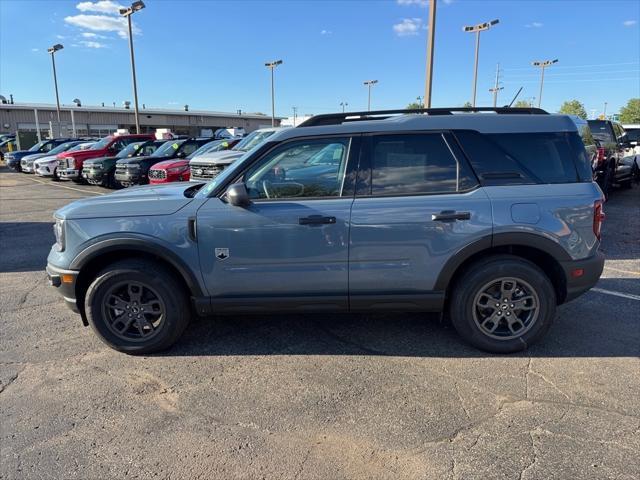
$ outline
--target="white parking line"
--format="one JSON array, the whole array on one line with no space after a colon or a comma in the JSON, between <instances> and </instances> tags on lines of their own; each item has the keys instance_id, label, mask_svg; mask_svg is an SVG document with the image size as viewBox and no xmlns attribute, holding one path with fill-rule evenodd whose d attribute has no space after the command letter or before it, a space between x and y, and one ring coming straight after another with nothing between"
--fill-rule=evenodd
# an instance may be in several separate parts
<instances>
[{"instance_id":1,"label":"white parking line","mask_svg":"<svg viewBox=\"0 0 640 480\"><path fill-rule=\"evenodd\" d=\"M83 193L98 195L103 195L106 193L87 191L89 190L84 190L76 188L58 184L59 183L41 181L34 178L28 177L29 179L33 181L44 185L48 185L56 187L63 188L76 191Z\"/></svg>"},{"instance_id":2,"label":"white parking line","mask_svg":"<svg viewBox=\"0 0 640 480\"><path fill-rule=\"evenodd\" d=\"M608 270L616 271L617 272L630 274L635 275L640 275L640 272L631 271L627 270L620 269L607 266L603 267Z\"/></svg>"},{"instance_id":3,"label":"white parking line","mask_svg":"<svg viewBox=\"0 0 640 480\"><path fill-rule=\"evenodd\" d=\"M640 301L640 295L637 295L620 292L602 289L600 288L592 288L591 291L593 291L604 294L620 297L633 300Z\"/></svg>"}]
</instances>

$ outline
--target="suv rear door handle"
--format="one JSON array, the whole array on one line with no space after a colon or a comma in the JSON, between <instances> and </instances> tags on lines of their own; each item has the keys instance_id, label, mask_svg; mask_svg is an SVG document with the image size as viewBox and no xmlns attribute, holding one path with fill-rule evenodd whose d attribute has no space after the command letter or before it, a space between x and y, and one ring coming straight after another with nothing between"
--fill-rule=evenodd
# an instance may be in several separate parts
<instances>
[{"instance_id":1,"label":"suv rear door handle","mask_svg":"<svg viewBox=\"0 0 640 480\"><path fill-rule=\"evenodd\" d=\"M470 220L471 216L470 212L459 212L451 210L447 210L436 213L431 216L432 221L451 222L459 220Z\"/></svg>"},{"instance_id":2,"label":"suv rear door handle","mask_svg":"<svg viewBox=\"0 0 640 480\"><path fill-rule=\"evenodd\" d=\"M313 215L306 217L299 217L299 225L310 225L331 224L336 224L336 217L330 216L327 217L319 215Z\"/></svg>"}]
</instances>

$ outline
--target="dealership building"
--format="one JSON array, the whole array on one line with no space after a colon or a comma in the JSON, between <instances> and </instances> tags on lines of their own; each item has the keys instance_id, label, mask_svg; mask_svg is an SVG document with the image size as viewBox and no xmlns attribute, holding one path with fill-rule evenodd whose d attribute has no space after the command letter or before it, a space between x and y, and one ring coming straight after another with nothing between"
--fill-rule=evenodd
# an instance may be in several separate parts
<instances>
[{"instance_id":1,"label":"dealership building","mask_svg":"<svg viewBox=\"0 0 640 480\"><path fill-rule=\"evenodd\" d=\"M174 134L194 136L211 136L218 128L243 128L247 133L256 129L271 126L271 117L263 114L250 114L239 111L233 113L197 110L192 110L186 105L179 110L148 108L142 104L139 111L141 133L154 132L157 128L170 129ZM135 117L133 109L128 105L123 107L107 106L83 106L75 105L60 105L61 137L102 137L121 129L126 129L135 134ZM57 130L57 117L56 106L51 104L3 103L0 107L0 132L14 132L19 131L39 133L40 138L52 137ZM276 118L276 125L280 125L280 118Z\"/></svg>"}]
</instances>

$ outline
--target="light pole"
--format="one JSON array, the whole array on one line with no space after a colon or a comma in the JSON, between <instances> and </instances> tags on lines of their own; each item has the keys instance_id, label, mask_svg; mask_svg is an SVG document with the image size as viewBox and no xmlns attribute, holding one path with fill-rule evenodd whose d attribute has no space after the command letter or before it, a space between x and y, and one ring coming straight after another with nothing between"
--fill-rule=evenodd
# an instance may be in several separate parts
<instances>
[{"instance_id":1,"label":"light pole","mask_svg":"<svg viewBox=\"0 0 640 480\"><path fill-rule=\"evenodd\" d=\"M435 33L436 11L436 0L431 0L429 4L429 18L427 38L427 49L426 72L425 86L424 105L425 108L431 108L432 84L434 51Z\"/></svg>"},{"instance_id":2,"label":"light pole","mask_svg":"<svg viewBox=\"0 0 640 480\"><path fill-rule=\"evenodd\" d=\"M343 113L345 112L345 108L349 105L348 104L347 102L341 102L340 105L342 107L342 111Z\"/></svg>"},{"instance_id":3,"label":"light pole","mask_svg":"<svg viewBox=\"0 0 640 480\"><path fill-rule=\"evenodd\" d=\"M292 107L293 113L293 124L294 128L296 126L297 114L297 107L295 106Z\"/></svg>"},{"instance_id":4,"label":"light pole","mask_svg":"<svg viewBox=\"0 0 640 480\"><path fill-rule=\"evenodd\" d=\"M497 102L498 92L504 88L499 86L500 64L497 64L495 81L494 86L493 88L489 89L489 90L493 95L493 107L496 108L497 106Z\"/></svg>"},{"instance_id":5,"label":"light pole","mask_svg":"<svg viewBox=\"0 0 640 480\"><path fill-rule=\"evenodd\" d=\"M371 87L379 82L377 81L379 80L368 80L363 83L368 86L368 105L367 110L370 111L371 109Z\"/></svg>"},{"instance_id":6,"label":"light pole","mask_svg":"<svg viewBox=\"0 0 640 480\"><path fill-rule=\"evenodd\" d=\"M558 58L553 60L539 61L532 62L532 66L541 68L541 78L539 95L538 100L538 108L541 108L542 94L544 81L544 77L545 69L549 66L558 62Z\"/></svg>"},{"instance_id":7,"label":"light pole","mask_svg":"<svg viewBox=\"0 0 640 480\"><path fill-rule=\"evenodd\" d=\"M274 77L274 71L277 66L282 64L284 62L281 60L274 61L265 63L265 66L271 70L271 101L272 107L271 124L273 128L275 125L275 100Z\"/></svg>"},{"instance_id":8,"label":"light pole","mask_svg":"<svg viewBox=\"0 0 640 480\"><path fill-rule=\"evenodd\" d=\"M479 24L472 26L464 26L463 29L464 32L469 32L476 33L475 59L474 66L474 74L472 100L472 106L475 107L476 105L476 98L477 76L479 55L480 35L481 32L489 29L493 26L499 23L498 18L489 22Z\"/></svg>"},{"instance_id":9,"label":"light pole","mask_svg":"<svg viewBox=\"0 0 640 480\"><path fill-rule=\"evenodd\" d=\"M134 99L134 110L136 129L136 133L140 134L140 128L138 106L137 84L136 77L134 53L133 43L132 26L131 18L132 14L146 7L142 0L139 0L132 3L130 7L120 9L119 12L122 16L126 17L128 21L128 26L129 40L132 75Z\"/></svg>"},{"instance_id":10,"label":"light pole","mask_svg":"<svg viewBox=\"0 0 640 480\"><path fill-rule=\"evenodd\" d=\"M57 76L55 62L55 58L54 53L64 48L62 44L56 44L51 47L46 51L51 54L55 92L56 98L57 122L57 137L61 137L61 129L60 106L58 88L57 80Z\"/></svg>"}]
</instances>

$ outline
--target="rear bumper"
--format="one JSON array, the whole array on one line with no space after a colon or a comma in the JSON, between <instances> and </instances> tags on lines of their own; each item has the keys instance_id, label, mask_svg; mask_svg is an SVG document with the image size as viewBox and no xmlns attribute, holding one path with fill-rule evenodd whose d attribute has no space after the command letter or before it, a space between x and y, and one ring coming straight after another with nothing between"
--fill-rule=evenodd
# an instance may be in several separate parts
<instances>
[{"instance_id":1,"label":"rear bumper","mask_svg":"<svg viewBox=\"0 0 640 480\"><path fill-rule=\"evenodd\" d=\"M76 283L79 273L78 271L61 269L48 263L46 269L49 284L57 290L63 298L65 303L70 309L76 313L80 313L80 310L78 306L75 291Z\"/></svg>"},{"instance_id":2,"label":"rear bumper","mask_svg":"<svg viewBox=\"0 0 640 480\"><path fill-rule=\"evenodd\" d=\"M598 252L593 256L585 259L565 262L560 262L562 268L565 274L567 289L567 294L564 301L568 302L578 297L596 285L603 271L605 258L603 253ZM583 271L582 275L576 277L578 269Z\"/></svg>"}]
</instances>

